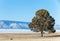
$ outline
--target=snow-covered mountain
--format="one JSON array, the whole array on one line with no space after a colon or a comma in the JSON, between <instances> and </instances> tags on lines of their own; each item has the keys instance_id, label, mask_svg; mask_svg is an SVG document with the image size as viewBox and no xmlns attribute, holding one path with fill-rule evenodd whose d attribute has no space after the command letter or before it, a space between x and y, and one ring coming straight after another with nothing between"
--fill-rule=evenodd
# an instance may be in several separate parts
<instances>
[{"instance_id":1,"label":"snow-covered mountain","mask_svg":"<svg viewBox=\"0 0 60 41\"><path fill-rule=\"evenodd\" d=\"M14 21L4 20L0 20L0 29L29 29L28 24L31 22L26 22Z\"/></svg>"},{"instance_id":2,"label":"snow-covered mountain","mask_svg":"<svg viewBox=\"0 0 60 41\"><path fill-rule=\"evenodd\" d=\"M28 24L31 22L27 22L15 21L4 20L0 20L0 29L29 29ZM56 25L53 27L57 30L60 30L60 25Z\"/></svg>"}]
</instances>

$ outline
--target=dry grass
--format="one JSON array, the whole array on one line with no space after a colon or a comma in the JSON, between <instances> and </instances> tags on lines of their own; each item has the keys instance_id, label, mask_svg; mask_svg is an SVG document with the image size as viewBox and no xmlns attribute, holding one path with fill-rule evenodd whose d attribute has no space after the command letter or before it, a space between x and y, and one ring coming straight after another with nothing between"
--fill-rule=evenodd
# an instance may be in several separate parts
<instances>
[{"instance_id":1,"label":"dry grass","mask_svg":"<svg viewBox=\"0 0 60 41\"><path fill-rule=\"evenodd\" d=\"M46 33L45 32L44 37L41 37L40 33L0 33L0 41L60 41L60 33L58 32L54 33L50 33L52 34Z\"/></svg>"}]
</instances>

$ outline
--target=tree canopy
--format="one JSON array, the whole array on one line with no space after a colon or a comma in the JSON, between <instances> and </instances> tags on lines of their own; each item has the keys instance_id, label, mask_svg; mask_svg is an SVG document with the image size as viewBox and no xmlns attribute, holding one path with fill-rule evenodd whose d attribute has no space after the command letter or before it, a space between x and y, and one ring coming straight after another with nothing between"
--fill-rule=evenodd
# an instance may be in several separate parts
<instances>
[{"instance_id":1,"label":"tree canopy","mask_svg":"<svg viewBox=\"0 0 60 41\"><path fill-rule=\"evenodd\" d=\"M54 25L55 23L55 19L51 16L50 15L50 14L47 10L44 9L38 10L35 15L37 15L33 17L32 22L28 25L31 30L35 32L40 32L43 28L43 31L48 31L54 33L55 32Z\"/></svg>"}]
</instances>

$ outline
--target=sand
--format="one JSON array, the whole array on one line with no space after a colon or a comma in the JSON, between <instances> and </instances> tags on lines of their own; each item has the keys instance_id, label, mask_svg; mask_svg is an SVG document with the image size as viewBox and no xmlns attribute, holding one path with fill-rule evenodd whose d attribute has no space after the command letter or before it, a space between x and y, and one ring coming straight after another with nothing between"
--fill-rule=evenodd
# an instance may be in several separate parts
<instances>
[{"instance_id":1,"label":"sand","mask_svg":"<svg viewBox=\"0 0 60 41\"><path fill-rule=\"evenodd\" d=\"M41 36L40 32L31 32L29 33L0 33L0 41L60 41L60 32L52 33L44 33L44 37L41 37Z\"/></svg>"}]
</instances>

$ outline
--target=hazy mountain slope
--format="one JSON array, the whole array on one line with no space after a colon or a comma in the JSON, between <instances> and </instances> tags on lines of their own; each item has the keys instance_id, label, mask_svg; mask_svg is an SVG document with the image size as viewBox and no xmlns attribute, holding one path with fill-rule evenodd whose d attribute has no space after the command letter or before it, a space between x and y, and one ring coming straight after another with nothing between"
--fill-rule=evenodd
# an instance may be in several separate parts
<instances>
[{"instance_id":1,"label":"hazy mountain slope","mask_svg":"<svg viewBox=\"0 0 60 41\"><path fill-rule=\"evenodd\" d=\"M29 29L28 24L30 23L28 22L27 22L15 21L4 20L0 20L0 29Z\"/></svg>"}]
</instances>

